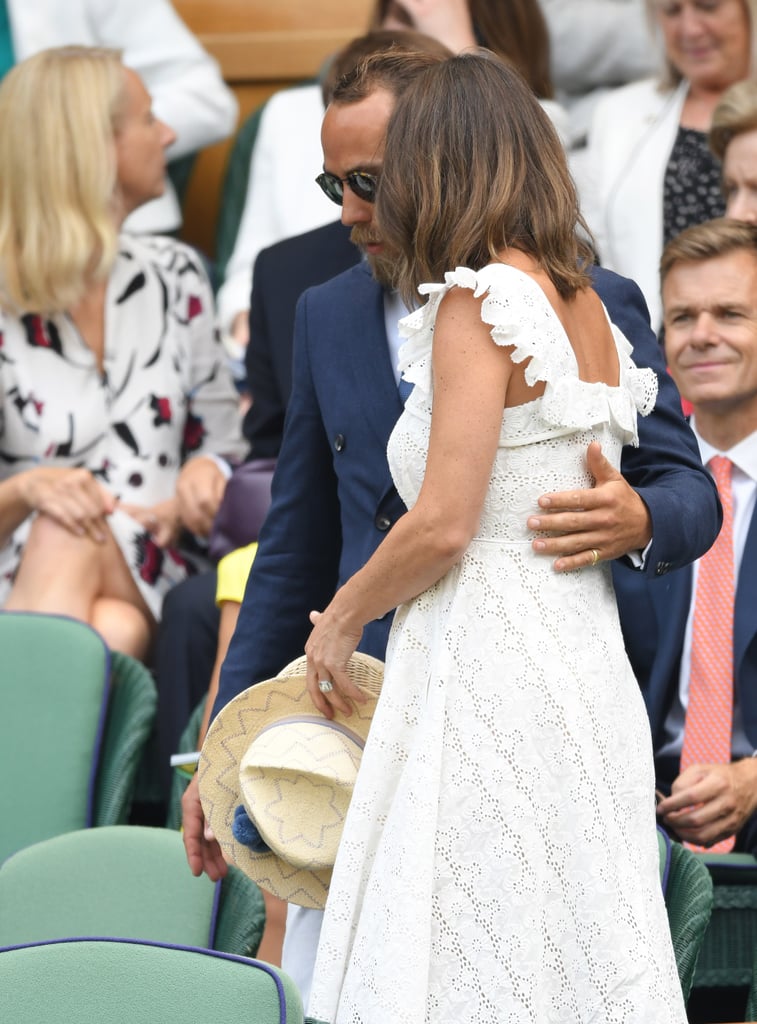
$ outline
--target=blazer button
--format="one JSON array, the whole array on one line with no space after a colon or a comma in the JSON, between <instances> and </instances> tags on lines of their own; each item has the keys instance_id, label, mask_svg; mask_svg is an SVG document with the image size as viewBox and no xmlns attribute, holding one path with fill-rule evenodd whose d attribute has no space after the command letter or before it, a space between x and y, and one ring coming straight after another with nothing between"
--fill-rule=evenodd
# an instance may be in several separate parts
<instances>
[{"instance_id":1,"label":"blazer button","mask_svg":"<svg viewBox=\"0 0 757 1024\"><path fill-rule=\"evenodd\" d=\"M384 515L378 515L375 521L375 524L378 530L385 532L390 528L392 524L390 518Z\"/></svg>"},{"instance_id":2,"label":"blazer button","mask_svg":"<svg viewBox=\"0 0 757 1024\"><path fill-rule=\"evenodd\" d=\"M345 447L346 442L343 434L340 433L335 436L334 441L334 448L337 453L342 452Z\"/></svg>"}]
</instances>

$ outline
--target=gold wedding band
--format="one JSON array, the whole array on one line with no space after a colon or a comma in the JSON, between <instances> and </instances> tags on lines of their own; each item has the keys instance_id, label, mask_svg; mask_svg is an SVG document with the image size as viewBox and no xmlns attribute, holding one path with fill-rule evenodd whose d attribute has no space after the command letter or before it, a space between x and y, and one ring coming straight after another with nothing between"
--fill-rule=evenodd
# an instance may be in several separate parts
<instances>
[{"instance_id":1,"label":"gold wedding band","mask_svg":"<svg viewBox=\"0 0 757 1024\"><path fill-rule=\"evenodd\" d=\"M599 559L599 553L597 549L591 549L592 557L592 561L591 565L594 566L598 563Z\"/></svg>"}]
</instances>

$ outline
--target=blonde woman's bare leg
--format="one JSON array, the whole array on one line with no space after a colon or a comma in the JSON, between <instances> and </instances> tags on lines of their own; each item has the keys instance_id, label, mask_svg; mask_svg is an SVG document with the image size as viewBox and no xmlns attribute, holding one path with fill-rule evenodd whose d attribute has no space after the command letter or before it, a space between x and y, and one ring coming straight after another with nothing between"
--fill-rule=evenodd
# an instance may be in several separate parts
<instances>
[{"instance_id":1,"label":"blonde woman's bare leg","mask_svg":"<svg viewBox=\"0 0 757 1024\"><path fill-rule=\"evenodd\" d=\"M87 536L77 537L48 516L38 515L32 525L11 592L5 605L6 609L65 614L88 623L98 630L110 647L141 659L146 657L151 643L155 622L109 529L104 529L105 542L98 543Z\"/></svg>"}]
</instances>

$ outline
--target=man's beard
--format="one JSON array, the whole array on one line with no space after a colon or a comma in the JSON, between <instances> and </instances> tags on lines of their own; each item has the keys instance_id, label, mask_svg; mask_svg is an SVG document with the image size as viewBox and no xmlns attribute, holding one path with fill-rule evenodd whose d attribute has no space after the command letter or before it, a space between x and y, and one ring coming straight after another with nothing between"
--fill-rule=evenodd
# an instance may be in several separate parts
<instances>
[{"instance_id":1,"label":"man's beard","mask_svg":"<svg viewBox=\"0 0 757 1024\"><path fill-rule=\"evenodd\" d=\"M381 242L380 238L372 229L365 225L359 224L352 227L350 241L358 247L364 254L375 280L385 289L392 290L396 287L396 261L386 249L379 254L369 254L365 252L365 248L368 244Z\"/></svg>"}]
</instances>

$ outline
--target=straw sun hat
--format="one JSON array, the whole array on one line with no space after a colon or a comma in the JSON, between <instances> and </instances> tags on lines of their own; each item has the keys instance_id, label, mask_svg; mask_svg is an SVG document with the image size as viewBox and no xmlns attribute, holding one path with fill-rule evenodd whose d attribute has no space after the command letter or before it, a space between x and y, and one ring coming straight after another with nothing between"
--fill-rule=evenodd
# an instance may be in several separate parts
<instances>
[{"instance_id":1,"label":"straw sun hat","mask_svg":"<svg viewBox=\"0 0 757 1024\"><path fill-rule=\"evenodd\" d=\"M227 704L213 721L203 746L198 769L199 792L205 816L218 841L226 860L237 865L262 887L287 901L311 908L323 909L344 820L383 677L383 662L356 652L348 664L348 674L370 699L364 704L354 704L350 718L337 711L330 722L313 705L306 689L306 658L299 658L281 671L277 677L252 686Z\"/></svg>"}]
</instances>

